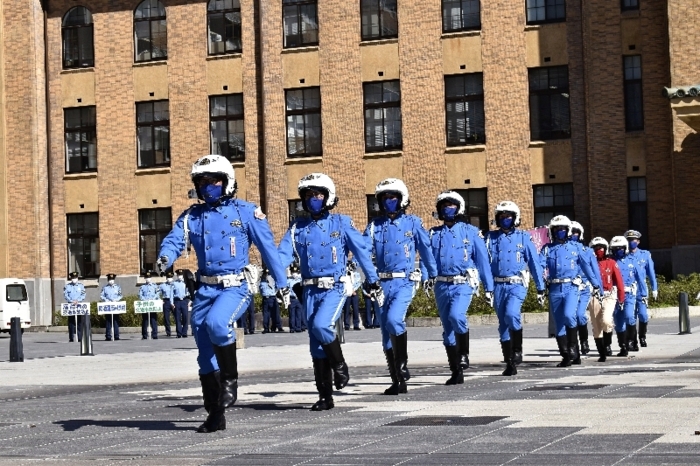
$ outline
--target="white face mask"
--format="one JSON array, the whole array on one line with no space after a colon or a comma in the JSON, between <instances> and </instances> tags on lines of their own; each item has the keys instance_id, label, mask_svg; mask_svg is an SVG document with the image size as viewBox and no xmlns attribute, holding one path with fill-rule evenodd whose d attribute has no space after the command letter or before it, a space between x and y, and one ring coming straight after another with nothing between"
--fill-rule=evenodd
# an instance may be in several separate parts
<instances>
[{"instance_id":1,"label":"white face mask","mask_svg":"<svg viewBox=\"0 0 700 466\"><path fill-rule=\"evenodd\" d=\"M110 285L114 285L115 281L113 280L109 280L108 283Z\"/></svg>"},{"instance_id":2,"label":"white face mask","mask_svg":"<svg viewBox=\"0 0 700 466\"><path fill-rule=\"evenodd\" d=\"M148 284L152 283L152 279L150 278L146 278L146 280L145 280L147 284Z\"/></svg>"},{"instance_id":3,"label":"white face mask","mask_svg":"<svg viewBox=\"0 0 700 466\"><path fill-rule=\"evenodd\" d=\"M74 285L75 284L78 282L78 278L72 278L71 281Z\"/></svg>"},{"instance_id":4,"label":"white face mask","mask_svg":"<svg viewBox=\"0 0 700 466\"><path fill-rule=\"evenodd\" d=\"M167 282L170 283L174 282L173 281L173 279L171 278L167 278Z\"/></svg>"},{"instance_id":5,"label":"white face mask","mask_svg":"<svg viewBox=\"0 0 700 466\"><path fill-rule=\"evenodd\" d=\"M178 281L182 281L183 280L183 276L181 275L177 275L177 277L176 277Z\"/></svg>"}]
</instances>

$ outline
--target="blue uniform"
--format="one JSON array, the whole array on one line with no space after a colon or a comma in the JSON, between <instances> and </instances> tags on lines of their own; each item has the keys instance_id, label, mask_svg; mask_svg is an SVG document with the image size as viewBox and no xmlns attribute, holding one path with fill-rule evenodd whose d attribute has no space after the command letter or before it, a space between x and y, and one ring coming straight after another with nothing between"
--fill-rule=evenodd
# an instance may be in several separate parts
<instances>
[{"instance_id":1,"label":"blue uniform","mask_svg":"<svg viewBox=\"0 0 700 466\"><path fill-rule=\"evenodd\" d=\"M288 310L289 314L289 322L290 332L301 332L305 327L302 317L303 311L299 298L293 290L294 286L301 282L301 275L298 273L294 273L287 277L287 278L290 289L290 305Z\"/></svg>"},{"instance_id":2,"label":"blue uniform","mask_svg":"<svg viewBox=\"0 0 700 466\"><path fill-rule=\"evenodd\" d=\"M578 326L586 326L588 322L588 313L587 309L591 298L593 285L586 275L586 274L581 271L578 273L582 280L582 285L580 288L579 302L578 303L576 317ZM597 283L602 285L602 279L596 257L592 249L581 244L583 252L581 257L587 261L596 276Z\"/></svg>"},{"instance_id":3,"label":"blue uniform","mask_svg":"<svg viewBox=\"0 0 700 466\"><path fill-rule=\"evenodd\" d=\"M653 260L649 251L638 248L630 252L628 256L632 256L637 263L643 282L648 278L650 282L652 291L658 291L658 286L655 273ZM644 323L648 323L649 319L648 315L647 306L640 292L642 287L639 287L638 290L636 302L635 317L639 318L640 322Z\"/></svg>"},{"instance_id":4,"label":"blue uniform","mask_svg":"<svg viewBox=\"0 0 700 466\"><path fill-rule=\"evenodd\" d=\"M86 294L84 286L81 282L73 283L70 281L64 285L64 298L67 303L80 302L84 302ZM83 316L79 315L72 318L68 316L69 340L73 342L73 337L76 333L76 326L77 328L77 336L80 341L82 337L82 326Z\"/></svg>"},{"instance_id":5,"label":"blue uniform","mask_svg":"<svg viewBox=\"0 0 700 466\"><path fill-rule=\"evenodd\" d=\"M624 284L625 292L625 299L623 307L617 302L613 317L615 324L615 329L617 333L625 332L628 327L636 327L636 322L635 311L637 296L648 297L648 288L638 264L637 258L630 254L626 254L622 259L617 259L617 264L620 270Z\"/></svg>"},{"instance_id":6,"label":"blue uniform","mask_svg":"<svg viewBox=\"0 0 700 466\"><path fill-rule=\"evenodd\" d=\"M160 291L162 296L163 302L163 309L164 325L166 333L166 336L171 337L171 326L170 317L172 312L174 312L174 282L167 282L160 284Z\"/></svg>"},{"instance_id":7,"label":"blue uniform","mask_svg":"<svg viewBox=\"0 0 700 466\"><path fill-rule=\"evenodd\" d=\"M384 304L380 309L380 324L382 335L382 343L385 350L392 348L390 335L401 335L406 332L405 317L415 292L415 284L408 277L415 268L416 258L416 250L420 253L421 261L424 265L422 280L437 277L437 268L427 233L419 217L400 212L394 220L386 216L373 219L367 226L364 235L375 254L377 270L381 277L385 274L399 274L399 277L382 278L381 283L385 296Z\"/></svg>"},{"instance_id":8,"label":"blue uniform","mask_svg":"<svg viewBox=\"0 0 700 466\"><path fill-rule=\"evenodd\" d=\"M122 292L121 287L117 284L111 285L107 284L102 289L100 297L101 301L106 302L114 302L122 300ZM114 331L114 340L120 340L119 331L119 314L106 315L106 339L110 340L112 337L112 326Z\"/></svg>"},{"instance_id":9,"label":"blue uniform","mask_svg":"<svg viewBox=\"0 0 700 466\"><path fill-rule=\"evenodd\" d=\"M260 287L261 294L263 298L262 302L263 328L264 332L268 332L271 330L281 329L280 314L280 308L276 296L275 283L271 276L267 275L264 275L261 280Z\"/></svg>"},{"instance_id":10,"label":"blue uniform","mask_svg":"<svg viewBox=\"0 0 700 466\"><path fill-rule=\"evenodd\" d=\"M146 283L139 288L139 300L143 301L159 299L159 290L157 285L153 283ZM157 313L151 313L150 318L151 336L153 339L157 339L157 331L158 327L157 322ZM142 319L142 335L143 339L148 338L149 313L145 313L141 315Z\"/></svg>"},{"instance_id":11,"label":"blue uniform","mask_svg":"<svg viewBox=\"0 0 700 466\"><path fill-rule=\"evenodd\" d=\"M175 315L176 333L178 338L187 337L188 327L188 321L189 295L184 280L175 280L173 284L173 296L175 308Z\"/></svg>"},{"instance_id":12,"label":"blue uniform","mask_svg":"<svg viewBox=\"0 0 700 466\"><path fill-rule=\"evenodd\" d=\"M562 243L550 243L544 246L540 254L542 268L548 272L549 292L549 298L550 308L555 319L557 336L566 336L566 329L577 328L577 312L581 285L580 272L591 282L594 288L600 289L600 282L595 272L598 268L593 269L581 244L573 241L569 241Z\"/></svg>"},{"instance_id":13,"label":"blue uniform","mask_svg":"<svg viewBox=\"0 0 700 466\"><path fill-rule=\"evenodd\" d=\"M191 322L199 351L198 362L201 374L207 374L219 369L212 345L225 346L235 343L235 332L233 324L247 308L252 297L242 273L244 268L249 262L249 248L253 243L260 252L263 260L271 271L279 288L286 287L286 276L274 246L274 238L263 213L253 204L236 199L226 198L216 205L198 204L191 207L182 214L162 243L159 255L168 257L168 268L186 248L186 241L190 242L196 253L201 284L194 297ZM219 283L216 277L228 277ZM185 218L187 218L187 231L185 231Z\"/></svg>"},{"instance_id":14,"label":"blue uniform","mask_svg":"<svg viewBox=\"0 0 700 466\"><path fill-rule=\"evenodd\" d=\"M378 278L371 259L369 247L347 215L325 213L319 219L303 218L296 221L285 235L279 246L280 259L284 265L290 265L297 257L300 265L303 288L303 304L308 324L311 356L315 359L327 358L321 345L327 345L335 341L335 323L345 303L344 283L340 279L345 277L348 251L352 251L354 257L371 282L376 282ZM320 278L330 287L322 288L318 286ZM316 284L307 281L316 279Z\"/></svg>"},{"instance_id":15,"label":"blue uniform","mask_svg":"<svg viewBox=\"0 0 700 466\"><path fill-rule=\"evenodd\" d=\"M473 295L478 289L479 277L486 292L493 292L494 286L486 247L479 229L467 223L457 222L452 226L443 225L431 228L429 236L438 271L438 278L435 284L434 292L440 317L443 325L443 341L445 346L452 346L456 344L455 333L464 334L469 330L467 314Z\"/></svg>"},{"instance_id":16,"label":"blue uniform","mask_svg":"<svg viewBox=\"0 0 700 466\"><path fill-rule=\"evenodd\" d=\"M510 341L510 330L517 331L522 330L521 315L521 308L527 294L527 287L529 283L528 268L538 291L543 291L545 287L542 268L539 262L538 253L531 236L528 232L514 228L505 232L501 229L488 232L486 236L486 248L489 255L492 276L494 277L494 305L499 321L499 333L501 342Z\"/></svg>"}]
</instances>

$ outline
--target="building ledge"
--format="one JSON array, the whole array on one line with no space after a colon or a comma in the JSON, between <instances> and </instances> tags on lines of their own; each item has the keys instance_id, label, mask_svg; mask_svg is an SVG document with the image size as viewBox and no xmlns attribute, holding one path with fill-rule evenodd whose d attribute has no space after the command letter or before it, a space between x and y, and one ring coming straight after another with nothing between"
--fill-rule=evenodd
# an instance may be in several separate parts
<instances>
[{"instance_id":1,"label":"building ledge","mask_svg":"<svg viewBox=\"0 0 700 466\"><path fill-rule=\"evenodd\" d=\"M700 95L692 97L688 96L681 98L675 97L671 99L671 107L676 117L692 128L695 132L700 132Z\"/></svg>"},{"instance_id":2,"label":"building ledge","mask_svg":"<svg viewBox=\"0 0 700 466\"><path fill-rule=\"evenodd\" d=\"M134 172L136 176L141 176L155 174L163 174L170 173L171 171L171 167L156 167L152 168L144 168L138 169Z\"/></svg>"},{"instance_id":3,"label":"building ledge","mask_svg":"<svg viewBox=\"0 0 700 466\"><path fill-rule=\"evenodd\" d=\"M96 172L74 173L70 173L64 174L63 180L79 179L88 179L97 178L97 172L95 171Z\"/></svg>"},{"instance_id":4,"label":"building ledge","mask_svg":"<svg viewBox=\"0 0 700 466\"><path fill-rule=\"evenodd\" d=\"M361 47L368 46L372 46L386 44L391 44L398 43L398 37L394 38L390 38L373 40L365 40L360 42L359 44Z\"/></svg>"},{"instance_id":5,"label":"building ledge","mask_svg":"<svg viewBox=\"0 0 700 466\"><path fill-rule=\"evenodd\" d=\"M535 148L549 146L563 145L567 145L571 144L571 138L560 138L562 139L540 140L530 141L528 148Z\"/></svg>"},{"instance_id":6,"label":"building ledge","mask_svg":"<svg viewBox=\"0 0 700 466\"><path fill-rule=\"evenodd\" d=\"M206 58L207 61L221 60L232 59L240 59L242 56L242 52L233 52L226 54L208 55Z\"/></svg>"},{"instance_id":7,"label":"building ledge","mask_svg":"<svg viewBox=\"0 0 700 466\"><path fill-rule=\"evenodd\" d=\"M455 154L468 153L483 152L486 148L485 144L480 144L476 145L462 146L447 147L445 150L445 154Z\"/></svg>"},{"instance_id":8,"label":"building ledge","mask_svg":"<svg viewBox=\"0 0 700 466\"><path fill-rule=\"evenodd\" d=\"M404 151L387 151L385 152L377 152L365 153L363 157L365 159L372 159L393 158L402 157Z\"/></svg>"},{"instance_id":9,"label":"building ledge","mask_svg":"<svg viewBox=\"0 0 700 466\"><path fill-rule=\"evenodd\" d=\"M158 59L160 60L155 60L143 62L134 62L131 66L135 68L142 67L166 66L167 66L167 59Z\"/></svg>"},{"instance_id":10,"label":"building ledge","mask_svg":"<svg viewBox=\"0 0 700 466\"><path fill-rule=\"evenodd\" d=\"M318 51L319 47L320 46L317 45L313 46L307 46L288 48L283 48L281 52L282 55L286 54L301 53L314 51Z\"/></svg>"},{"instance_id":11,"label":"building ledge","mask_svg":"<svg viewBox=\"0 0 700 466\"><path fill-rule=\"evenodd\" d=\"M83 284L85 288L97 288L99 285L99 279L84 279L79 282Z\"/></svg>"},{"instance_id":12,"label":"building ledge","mask_svg":"<svg viewBox=\"0 0 700 466\"><path fill-rule=\"evenodd\" d=\"M473 30L460 31L450 32L443 32L441 36L442 39L446 39L464 37L472 37L481 35L481 29L475 29Z\"/></svg>"},{"instance_id":13,"label":"building ledge","mask_svg":"<svg viewBox=\"0 0 700 466\"><path fill-rule=\"evenodd\" d=\"M245 161L233 161L235 162L231 162L231 164L234 169L239 168L245 168Z\"/></svg>"},{"instance_id":14,"label":"building ledge","mask_svg":"<svg viewBox=\"0 0 700 466\"><path fill-rule=\"evenodd\" d=\"M285 165L307 164L308 163L320 163L324 160L322 156L312 156L308 157L304 157L286 158L284 164Z\"/></svg>"},{"instance_id":15,"label":"building ledge","mask_svg":"<svg viewBox=\"0 0 700 466\"><path fill-rule=\"evenodd\" d=\"M60 73L61 75L66 74L89 73L93 73L95 72L95 68L94 66L92 67L77 68L63 69Z\"/></svg>"}]
</instances>

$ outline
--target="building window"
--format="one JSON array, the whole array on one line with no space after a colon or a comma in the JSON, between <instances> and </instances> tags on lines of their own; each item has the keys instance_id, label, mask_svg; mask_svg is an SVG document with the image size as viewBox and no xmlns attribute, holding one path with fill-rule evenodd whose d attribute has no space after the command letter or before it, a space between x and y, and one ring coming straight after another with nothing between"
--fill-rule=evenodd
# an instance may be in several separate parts
<instances>
[{"instance_id":1,"label":"building window","mask_svg":"<svg viewBox=\"0 0 700 466\"><path fill-rule=\"evenodd\" d=\"M210 97L210 129L211 153L225 156L230 161L241 161L245 160L245 138L243 104L243 94L230 94L232 95L214 96Z\"/></svg>"},{"instance_id":2,"label":"building window","mask_svg":"<svg viewBox=\"0 0 700 466\"><path fill-rule=\"evenodd\" d=\"M629 228L639 231L642 235L642 238L648 237L647 204L646 181L646 177L630 177L628 180L628 198Z\"/></svg>"},{"instance_id":3,"label":"building window","mask_svg":"<svg viewBox=\"0 0 700 466\"><path fill-rule=\"evenodd\" d=\"M286 107L287 153L288 157L309 156L315 156L322 155L321 99L319 86L310 88L285 90Z\"/></svg>"},{"instance_id":4,"label":"building window","mask_svg":"<svg viewBox=\"0 0 700 466\"><path fill-rule=\"evenodd\" d=\"M398 80L390 81L363 83L364 97L365 152L378 152L390 150L397 150L402 148L402 129L400 85Z\"/></svg>"},{"instance_id":5,"label":"building window","mask_svg":"<svg viewBox=\"0 0 700 466\"><path fill-rule=\"evenodd\" d=\"M482 73L445 76L445 99L447 146L460 146L485 143L483 77Z\"/></svg>"},{"instance_id":6,"label":"building window","mask_svg":"<svg viewBox=\"0 0 700 466\"><path fill-rule=\"evenodd\" d=\"M361 32L362 40L377 40L398 37L397 0L361 0Z\"/></svg>"},{"instance_id":7,"label":"building window","mask_svg":"<svg viewBox=\"0 0 700 466\"><path fill-rule=\"evenodd\" d=\"M569 219L574 220L574 208L573 183L568 183L564 184L555 184L539 185L533 186L535 219L535 226L546 226L553 217L557 215L566 215Z\"/></svg>"},{"instance_id":8,"label":"building window","mask_svg":"<svg viewBox=\"0 0 700 466\"><path fill-rule=\"evenodd\" d=\"M637 0L621 0L621 10L624 11L635 10L639 10L639 1Z\"/></svg>"},{"instance_id":9,"label":"building window","mask_svg":"<svg viewBox=\"0 0 700 466\"><path fill-rule=\"evenodd\" d=\"M144 0L136 9L134 13L134 29L135 61L140 62L156 60L162 60L167 58L167 40L166 17L166 11L162 3L157 0Z\"/></svg>"},{"instance_id":10,"label":"building window","mask_svg":"<svg viewBox=\"0 0 700 466\"><path fill-rule=\"evenodd\" d=\"M526 0L527 20L527 24L536 24L565 21L566 17L566 0Z\"/></svg>"},{"instance_id":11,"label":"building window","mask_svg":"<svg viewBox=\"0 0 700 466\"><path fill-rule=\"evenodd\" d=\"M477 30L481 28L480 15L480 0L442 0L443 32L445 33L469 30Z\"/></svg>"},{"instance_id":12,"label":"building window","mask_svg":"<svg viewBox=\"0 0 700 466\"><path fill-rule=\"evenodd\" d=\"M68 273L76 272L82 277L99 277L100 273L99 236L99 222L98 213L85 213L83 214L71 214L67 215L67 219L68 235L67 239L68 261Z\"/></svg>"},{"instance_id":13,"label":"building window","mask_svg":"<svg viewBox=\"0 0 700 466\"><path fill-rule=\"evenodd\" d=\"M64 109L64 129L66 160L66 173L72 173L97 171L96 115L96 106L87 106L85 107L68 108Z\"/></svg>"},{"instance_id":14,"label":"building window","mask_svg":"<svg viewBox=\"0 0 700 466\"><path fill-rule=\"evenodd\" d=\"M624 68L624 86L625 108L625 117L626 131L635 131L644 129L643 112L642 89L642 81L641 58L640 54L632 56L623 56Z\"/></svg>"},{"instance_id":15,"label":"building window","mask_svg":"<svg viewBox=\"0 0 700 466\"><path fill-rule=\"evenodd\" d=\"M155 271L160 246L163 240L172 228L171 208L159 208L157 209L144 209L138 211L139 219L139 233L140 245L139 243L141 273L148 271Z\"/></svg>"},{"instance_id":16,"label":"building window","mask_svg":"<svg viewBox=\"0 0 700 466\"><path fill-rule=\"evenodd\" d=\"M302 200L288 200L289 216L289 223L290 227L296 220L303 218L310 217L310 214L306 211L305 211L303 207Z\"/></svg>"},{"instance_id":17,"label":"building window","mask_svg":"<svg viewBox=\"0 0 700 466\"><path fill-rule=\"evenodd\" d=\"M318 31L317 6L317 0L283 0L283 14L284 48L288 48L318 45Z\"/></svg>"},{"instance_id":18,"label":"building window","mask_svg":"<svg viewBox=\"0 0 700 466\"><path fill-rule=\"evenodd\" d=\"M367 205L367 219L368 223L373 219L381 216L384 214L380 210L379 203L374 194L366 195Z\"/></svg>"},{"instance_id":19,"label":"building window","mask_svg":"<svg viewBox=\"0 0 700 466\"><path fill-rule=\"evenodd\" d=\"M209 48L209 55L215 55L242 52L242 37L240 0L209 0L207 16L208 24Z\"/></svg>"},{"instance_id":20,"label":"building window","mask_svg":"<svg viewBox=\"0 0 700 466\"><path fill-rule=\"evenodd\" d=\"M166 166L170 166L169 137L169 103L166 99L162 101L144 102L136 103L137 115L137 134L138 168L144 168Z\"/></svg>"},{"instance_id":21,"label":"building window","mask_svg":"<svg viewBox=\"0 0 700 466\"><path fill-rule=\"evenodd\" d=\"M63 18L62 27L63 55L63 69L90 67L94 66L94 53L93 22L91 12L85 7L80 6L71 8Z\"/></svg>"},{"instance_id":22,"label":"building window","mask_svg":"<svg viewBox=\"0 0 700 466\"><path fill-rule=\"evenodd\" d=\"M530 114L531 140L541 140L562 139L570 137L569 84L567 66L558 66L529 69Z\"/></svg>"},{"instance_id":23,"label":"building window","mask_svg":"<svg viewBox=\"0 0 700 466\"><path fill-rule=\"evenodd\" d=\"M489 219L487 199L487 188L480 188L478 189L457 190L455 191L465 199L465 215L470 224L478 228L484 233L489 232Z\"/></svg>"}]
</instances>

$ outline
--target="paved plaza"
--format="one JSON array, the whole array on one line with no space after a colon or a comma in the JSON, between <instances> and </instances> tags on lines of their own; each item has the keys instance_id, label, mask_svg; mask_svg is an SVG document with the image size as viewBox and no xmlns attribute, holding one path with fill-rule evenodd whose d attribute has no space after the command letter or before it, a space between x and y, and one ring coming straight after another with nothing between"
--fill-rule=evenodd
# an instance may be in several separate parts
<instances>
[{"instance_id":1,"label":"paved plaza","mask_svg":"<svg viewBox=\"0 0 700 466\"><path fill-rule=\"evenodd\" d=\"M78 357L78 346L61 333L24 333L25 363L8 363L9 336L2 334L0 344L6 348L0 358L0 465L67 464L200 465L505 465L557 465L700 464L700 411L700 329L689 335L678 335L678 319L654 319L649 326L648 347L628 358L610 357L603 365L592 352L581 366L564 369L554 367L559 359L554 340L547 338L544 324L525 327L525 356L517 377L503 378L500 349L493 325L471 328L471 368L465 372L465 385L443 386L449 374L439 328L409 328L409 363L412 373L408 394L390 397L379 395L389 383L378 330L349 331L343 348L351 370L350 386L335 394L336 409L314 413L308 409L317 400L306 334L246 335L246 349L239 351L239 402L227 412L227 430L211 434L198 434L194 430L205 417L196 370L194 339L140 340L140 333L123 333L120 342L104 342L95 334L94 356Z\"/></svg>"}]
</instances>

